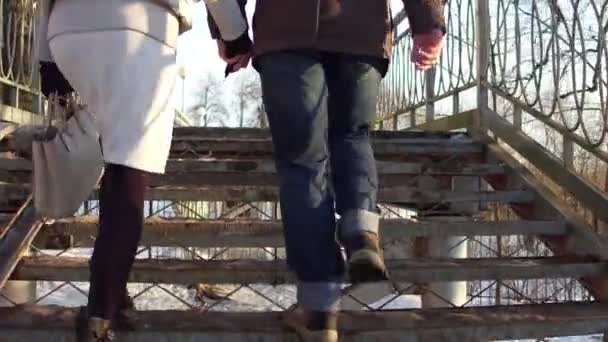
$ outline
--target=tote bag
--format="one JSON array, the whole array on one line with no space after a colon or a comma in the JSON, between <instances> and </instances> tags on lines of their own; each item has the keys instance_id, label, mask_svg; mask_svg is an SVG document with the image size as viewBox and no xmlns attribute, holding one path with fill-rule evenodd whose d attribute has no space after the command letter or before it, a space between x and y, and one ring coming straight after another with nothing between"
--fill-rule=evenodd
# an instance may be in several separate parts
<instances>
[{"instance_id":1,"label":"tote bag","mask_svg":"<svg viewBox=\"0 0 608 342\"><path fill-rule=\"evenodd\" d=\"M90 195L93 189L102 176L104 164L98 131L95 124L94 116L86 110L86 107L77 104L74 98L68 99L67 106L60 106L58 97L52 97L49 104L49 123L44 134L33 139L32 156L34 169L33 176L33 188L35 209L40 216L52 219L57 219L73 215Z\"/></svg>"}]
</instances>

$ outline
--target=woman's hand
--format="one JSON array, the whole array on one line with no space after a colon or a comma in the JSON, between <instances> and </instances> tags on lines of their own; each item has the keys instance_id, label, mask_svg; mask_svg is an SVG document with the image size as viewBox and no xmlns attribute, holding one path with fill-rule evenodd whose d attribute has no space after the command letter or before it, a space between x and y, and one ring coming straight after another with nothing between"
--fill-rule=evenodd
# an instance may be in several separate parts
<instances>
[{"instance_id":1,"label":"woman's hand","mask_svg":"<svg viewBox=\"0 0 608 342\"><path fill-rule=\"evenodd\" d=\"M226 76L231 73L236 72L247 67L253 55L252 48L252 43L246 32L244 35L233 41L228 41L228 42L217 39L218 51L219 57L227 64L226 71Z\"/></svg>"}]
</instances>

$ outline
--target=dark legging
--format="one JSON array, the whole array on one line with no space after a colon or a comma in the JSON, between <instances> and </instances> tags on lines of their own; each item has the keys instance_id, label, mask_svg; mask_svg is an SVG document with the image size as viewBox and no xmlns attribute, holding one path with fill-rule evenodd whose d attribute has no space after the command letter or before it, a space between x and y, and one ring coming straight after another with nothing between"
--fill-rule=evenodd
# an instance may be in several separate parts
<instances>
[{"instance_id":1,"label":"dark legging","mask_svg":"<svg viewBox=\"0 0 608 342\"><path fill-rule=\"evenodd\" d=\"M91 262L90 290L88 307L90 316L112 319L125 303L127 281L133 264L143 228L143 216L144 196L147 185L147 172L115 164L108 164L101 182L99 232L95 244Z\"/></svg>"}]
</instances>

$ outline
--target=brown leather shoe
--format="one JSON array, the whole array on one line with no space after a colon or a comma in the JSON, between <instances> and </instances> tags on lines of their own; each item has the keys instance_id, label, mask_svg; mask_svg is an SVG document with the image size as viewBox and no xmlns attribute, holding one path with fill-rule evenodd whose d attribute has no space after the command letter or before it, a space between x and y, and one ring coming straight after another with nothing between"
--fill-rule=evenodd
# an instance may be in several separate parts
<instances>
[{"instance_id":1,"label":"brown leather shoe","mask_svg":"<svg viewBox=\"0 0 608 342\"><path fill-rule=\"evenodd\" d=\"M350 281L354 284L369 282L377 282L389 280L389 276L383 259L379 241L377 234L365 232L358 236L350 238L346 241L342 241L347 253L348 261L348 270Z\"/></svg>"},{"instance_id":2,"label":"brown leather shoe","mask_svg":"<svg viewBox=\"0 0 608 342\"><path fill-rule=\"evenodd\" d=\"M285 313L283 320L287 327L296 332L302 342L338 342L338 331L334 328L327 327L321 330L314 330L310 328L310 313L296 306L294 306ZM337 313L322 313L329 320L336 320Z\"/></svg>"}]
</instances>

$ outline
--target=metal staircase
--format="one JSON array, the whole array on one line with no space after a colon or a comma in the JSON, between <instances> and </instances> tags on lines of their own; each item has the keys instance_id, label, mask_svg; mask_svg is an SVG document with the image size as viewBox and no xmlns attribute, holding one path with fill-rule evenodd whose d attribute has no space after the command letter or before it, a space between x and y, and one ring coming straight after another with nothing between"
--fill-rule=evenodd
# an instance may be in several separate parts
<instances>
[{"instance_id":1,"label":"metal staircase","mask_svg":"<svg viewBox=\"0 0 608 342\"><path fill-rule=\"evenodd\" d=\"M606 79L608 10L600 2L586 1L451 0L447 6L448 32L446 48L439 67L424 74L415 72L408 57L411 46L404 12L397 14L393 62L382 86L373 140L380 180L381 239L392 282L356 286L344 283L340 341L486 341L520 339L544 340L556 336L601 335L608 331L608 175ZM138 310L128 330L118 330L117 341L297 341L281 322L281 314L294 303L294 278L285 268L282 230L270 136L264 129L178 127L175 131L167 174L153 177L147 196L145 229L129 288ZM85 303L87 293L88 257L96 235L97 204L95 191L74 217L52 222L37 221L30 197L31 163L14 152L12 124L39 123L32 71L15 61L30 53L29 0L4 1L2 59L12 63L0 64L0 90L3 95L0 113L0 179L0 341L74 341L75 307ZM16 9L26 9L21 17Z\"/></svg>"},{"instance_id":2,"label":"metal staircase","mask_svg":"<svg viewBox=\"0 0 608 342\"><path fill-rule=\"evenodd\" d=\"M381 131L374 134L381 186L379 197L386 218L382 222L381 234L385 247L404 238L440 238L452 236L536 236L551 245L567 245L576 242L586 247L583 254L567 252L546 256L454 259L416 256L387 260L396 288L401 284L411 284L409 293L420 293L426 284L440 282L570 278L581 279L591 293L602 290L608 268L600 240L566 208L553 201L546 189L537 179L518 170L521 165L495 143L483 143L460 133L393 132ZM404 311L346 311L342 329L347 341L429 341L482 340L599 333L608 328L608 306L600 302L451 308ZM265 130L233 129L178 128L175 134L168 174L154 178L148 199L177 206L185 201L213 201L233 203L275 202L277 196L269 136ZM226 341L280 341L293 339L280 323L280 313L214 312L213 307L201 306L195 311L142 311L137 317L134 331L118 333L121 341L201 340ZM146 222L142 246L197 248L253 248L280 249L283 245L280 217L253 218L245 212L234 218L197 219L149 217ZM160 258L143 254L134 267L130 281L149 284L270 284L274 286L294 283L278 253L269 258ZM9 279L23 281L84 282L88 281L88 258L58 254L50 257L51 250L68 252L75 247L90 247L96 232L96 218L85 215L42 225L32 244L45 252L21 258ZM0 309L0 326L7 341L28 340L70 341L76 309L37 305ZM411 218L398 218L388 214L401 208L453 216L453 204L482 205L489 202L506 204L522 215L519 221L484 221L480 220L442 221ZM26 201L30 166L22 159L3 159L2 165L20 165L1 188L10 188L16 200ZM464 191L451 189L455 177L471 177L488 182L493 187L483 190ZM16 220L5 233L7 237L15 230L33 230ZM425 189L429 179L436 180L434 189ZM3 240L2 250L8 246Z\"/></svg>"}]
</instances>

